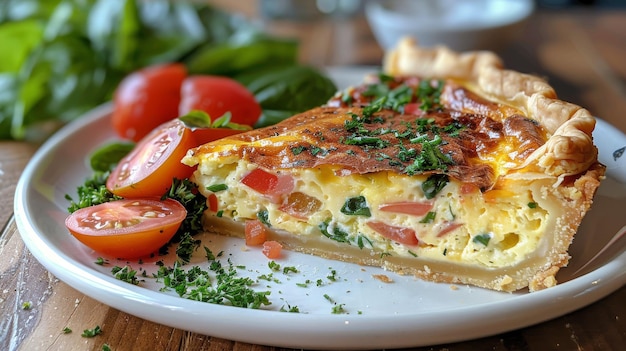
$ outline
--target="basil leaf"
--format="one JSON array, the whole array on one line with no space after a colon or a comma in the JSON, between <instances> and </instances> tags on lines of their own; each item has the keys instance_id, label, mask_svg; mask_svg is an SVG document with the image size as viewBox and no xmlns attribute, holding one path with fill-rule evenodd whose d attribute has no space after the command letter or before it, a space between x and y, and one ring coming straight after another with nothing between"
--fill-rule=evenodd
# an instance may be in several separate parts
<instances>
[{"instance_id":1,"label":"basil leaf","mask_svg":"<svg viewBox=\"0 0 626 351\"><path fill-rule=\"evenodd\" d=\"M314 68L306 66L295 65L288 67L281 67L268 69L259 73L237 77L254 95L264 111L263 115L255 127L268 126L293 115L324 104L337 90L336 85L330 79Z\"/></svg>"},{"instance_id":2,"label":"basil leaf","mask_svg":"<svg viewBox=\"0 0 626 351\"><path fill-rule=\"evenodd\" d=\"M135 144L133 143L112 143L101 147L92 154L90 158L90 165L92 169L97 172L106 172L112 170L119 162L123 158L134 148Z\"/></svg>"},{"instance_id":3,"label":"basil leaf","mask_svg":"<svg viewBox=\"0 0 626 351\"><path fill-rule=\"evenodd\" d=\"M205 45L198 50L190 59L186 60L187 67L190 73L198 73L218 75L234 76L244 73L253 69L261 69L265 67L282 67L292 65L297 62L297 43L291 40L279 39L259 36L242 43L235 40L219 44L212 43Z\"/></svg>"},{"instance_id":4,"label":"basil leaf","mask_svg":"<svg viewBox=\"0 0 626 351\"><path fill-rule=\"evenodd\" d=\"M347 199L341 209L341 212L347 215L355 215L369 217L371 216L371 212L367 204L366 200L364 196L358 196Z\"/></svg>"}]
</instances>

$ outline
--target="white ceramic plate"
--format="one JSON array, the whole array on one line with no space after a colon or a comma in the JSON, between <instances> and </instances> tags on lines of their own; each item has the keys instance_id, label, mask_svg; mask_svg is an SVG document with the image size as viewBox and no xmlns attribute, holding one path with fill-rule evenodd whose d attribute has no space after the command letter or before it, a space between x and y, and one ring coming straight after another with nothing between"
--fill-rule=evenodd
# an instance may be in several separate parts
<instances>
[{"instance_id":1,"label":"white ceramic plate","mask_svg":"<svg viewBox=\"0 0 626 351\"><path fill-rule=\"evenodd\" d=\"M260 311L186 300L171 292L159 292L161 285L149 278L138 287L115 279L110 272L112 266L130 264L133 268L154 271L154 262L112 262L107 267L94 264L98 255L71 237L64 226L68 203L64 194L76 195L76 189L91 173L86 161L94 149L115 138L109 122L110 105L105 105L63 129L40 148L26 168L18 184L15 201L15 214L18 227L25 243L34 256L55 276L81 292L112 307L154 322L207 335L251 343L285 347L319 349L363 349L420 346L454 342L497 334L544 321L567 313L594 302L621 287L626 281L626 250L623 246L614 246L590 264L585 266L624 225L624 195L620 184L608 182L601 187L593 209L586 218L571 249L573 258L569 267L559 273L560 284L550 289L534 292L501 293L468 286L429 283L375 269L289 252L278 263L282 266L295 266L299 273L273 272L273 281L259 280L258 289L271 291L272 305ZM202 243L216 253L223 250L235 265L244 265L241 274L255 278L272 272L268 267L268 261L257 248L246 249L240 239L204 236ZM358 82L364 71L340 70L331 71L341 87L347 82ZM374 278L375 273L386 275L394 281L386 283ZM300 313L279 312L281 308L295 307L299 307ZM341 304L345 313L333 314L334 303ZM337 281L328 279L334 269ZM200 256L193 263L204 263ZM302 287L307 280L313 282Z\"/></svg>"}]
</instances>

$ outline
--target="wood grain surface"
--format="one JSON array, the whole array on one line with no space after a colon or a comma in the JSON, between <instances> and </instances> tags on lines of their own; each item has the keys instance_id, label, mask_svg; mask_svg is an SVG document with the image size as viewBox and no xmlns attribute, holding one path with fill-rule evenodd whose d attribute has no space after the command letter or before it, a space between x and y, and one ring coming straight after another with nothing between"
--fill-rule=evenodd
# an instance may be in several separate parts
<instances>
[{"instance_id":1,"label":"wood grain surface","mask_svg":"<svg viewBox=\"0 0 626 351\"><path fill-rule=\"evenodd\" d=\"M282 348L247 344L188 332L149 322L109 307L83 295L48 273L32 256L25 247L12 219L13 199L16 182L37 146L15 142L0 142L0 223L4 224L0 238L0 350L102 350L105 343L112 350L286 350ZM626 12L584 8L564 11L544 11L536 13L528 24L523 36L500 54L509 68L546 77L563 99L582 105L626 132ZM622 350L626 344L626 287L593 304L564 316L537 325L503 334L459 343L421 348L415 350ZM364 18L300 24L290 23L277 23L267 28L274 33L299 37L303 44L302 60L318 66L335 65L375 65L380 63L382 52L374 40ZM103 333L93 338L81 337L82 330L97 326L102 327ZM31 309L23 309L23 302L32 302ZM62 332L68 326L72 333Z\"/></svg>"}]
</instances>

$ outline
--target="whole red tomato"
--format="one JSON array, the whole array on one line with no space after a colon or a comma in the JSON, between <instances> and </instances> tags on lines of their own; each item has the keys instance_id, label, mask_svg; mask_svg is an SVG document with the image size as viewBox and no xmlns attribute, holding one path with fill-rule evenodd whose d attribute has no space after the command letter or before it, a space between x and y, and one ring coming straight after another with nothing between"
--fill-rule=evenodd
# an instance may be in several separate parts
<instances>
[{"instance_id":1,"label":"whole red tomato","mask_svg":"<svg viewBox=\"0 0 626 351\"><path fill-rule=\"evenodd\" d=\"M261 108L254 96L247 88L237 81L230 78L218 76L207 76L199 75L195 76L190 76L183 81L181 89L181 99L178 113L182 116L193 110L201 110L207 112L213 120L222 116L227 112L231 112L231 122L252 126L255 124L260 117L262 112Z\"/></svg>"},{"instance_id":2,"label":"whole red tomato","mask_svg":"<svg viewBox=\"0 0 626 351\"><path fill-rule=\"evenodd\" d=\"M141 139L156 127L178 116L179 103L181 99L180 95L181 85L187 74L185 66L178 63L170 63L161 65L151 66L132 73L123 79L114 94L114 111L112 115L112 125L120 137L137 141Z\"/></svg>"}]
</instances>

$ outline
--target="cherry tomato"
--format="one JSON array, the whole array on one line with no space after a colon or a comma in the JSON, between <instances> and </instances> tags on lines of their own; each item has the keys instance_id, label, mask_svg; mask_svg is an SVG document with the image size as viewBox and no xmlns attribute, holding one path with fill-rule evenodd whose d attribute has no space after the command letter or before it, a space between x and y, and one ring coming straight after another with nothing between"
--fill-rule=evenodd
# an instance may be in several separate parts
<instances>
[{"instance_id":1,"label":"cherry tomato","mask_svg":"<svg viewBox=\"0 0 626 351\"><path fill-rule=\"evenodd\" d=\"M202 110L209 114L212 119L216 119L222 116L227 112L231 112L231 122L252 126L255 124L260 117L262 112L260 105L255 99L254 95L244 86L231 78L215 76L190 76L183 81L181 89L181 99L178 113L182 116L193 110Z\"/></svg>"},{"instance_id":2,"label":"cherry tomato","mask_svg":"<svg viewBox=\"0 0 626 351\"><path fill-rule=\"evenodd\" d=\"M65 224L71 234L84 244L98 252L118 258L136 258L146 256L156 251L170 240L179 228L187 213L184 207L178 201L167 199L162 201L154 199L125 199L105 203L77 210L66 218Z\"/></svg>"},{"instance_id":3,"label":"cherry tomato","mask_svg":"<svg viewBox=\"0 0 626 351\"><path fill-rule=\"evenodd\" d=\"M223 138L229 136L241 133L247 130L232 129L228 128L195 128L191 131L193 135L196 140L198 146L209 142Z\"/></svg>"},{"instance_id":4,"label":"cherry tomato","mask_svg":"<svg viewBox=\"0 0 626 351\"><path fill-rule=\"evenodd\" d=\"M167 192L171 186L173 178L184 179L189 177L194 169L181 163L181 159L186 155L188 149L195 147L197 144L190 130L177 118L158 127L140 141L130 153L120 161L107 180L107 188L116 195L126 198L151 197L160 197Z\"/></svg>"},{"instance_id":5,"label":"cherry tomato","mask_svg":"<svg viewBox=\"0 0 626 351\"><path fill-rule=\"evenodd\" d=\"M180 100L181 85L187 74L185 66L176 63L148 67L132 73L123 79L114 93L114 110L112 116L113 127L120 137L138 142L153 129L165 122L177 117Z\"/></svg>"},{"instance_id":6,"label":"cherry tomato","mask_svg":"<svg viewBox=\"0 0 626 351\"><path fill-rule=\"evenodd\" d=\"M386 212L400 213L412 215L421 216L426 214L433 208L433 204L429 202L412 202L408 201L406 202L400 202L390 203L384 204L379 207L379 210Z\"/></svg>"},{"instance_id":7,"label":"cherry tomato","mask_svg":"<svg viewBox=\"0 0 626 351\"><path fill-rule=\"evenodd\" d=\"M262 245L267 239L267 228L258 218L253 220L247 220L245 223L245 241L246 245L253 246Z\"/></svg>"},{"instance_id":8,"label":"cherry tomato","mask_svg":"<svg viewBox=\"0 0 626 351\"><path fill-rule=\"evenodd\" d=\"M265 241L263 244L262 252L267 258L271 259L275 259L280 257L282 249L282 245L279 243L275 241Z\"/></svg>"},{"instance_id":9,"label":"cherry tomato","mask_svg":"<svg viewBox=\"0 0 626 351\"><path fill-rule=\"evenodd\" d=\"M382 222L376 221L367 222L367 224L370 228L387 238L402 244L409 245L418 245L418 240L415 232L413 229L405 227L392 226Z\"/></svg>"}]
</instances>

